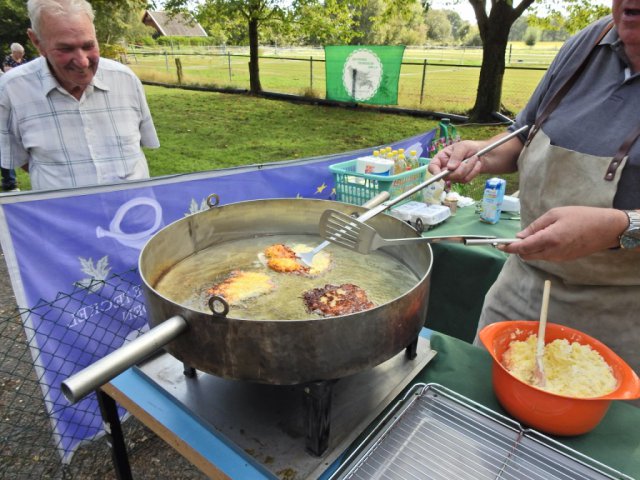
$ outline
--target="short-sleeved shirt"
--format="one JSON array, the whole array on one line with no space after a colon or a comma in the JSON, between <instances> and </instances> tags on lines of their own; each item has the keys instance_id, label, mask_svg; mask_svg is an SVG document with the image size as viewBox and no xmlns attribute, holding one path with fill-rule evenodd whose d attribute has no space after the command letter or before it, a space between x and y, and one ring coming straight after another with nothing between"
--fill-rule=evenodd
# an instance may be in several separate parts
<instances>
[{"instance_id":1,"label":"short-sleeved shirt","mask_svg":"<svg viewBox=\"0 0 640 480\"><path fill-rule=\"evenodd\" d=\"M615 25L597 45L588 66L562 101L541 127L553 145L591 155L613 157L626 138L640 122L640 72L631 73L630 63L625 54ZM612 18L608 16L591 25L567 41L560 50L526 106L517 116L515 125L509 128L513 130L523 125L532 125L555 93L573 73ZM640 139L631 148L628 161L623 170L614 202L614 207L622 209L640 209Z\"/></svg>"},{"instance_id":2,"label":"short-sleeved shirt","mask_svg":"<svg viewBox=\"0 0 640 480\"><path fill-rule=\"evenodd\" d=\"M147 162L141 146L156 148L159 143L141 82L129 68L114 61L102 58L92 82L78 101L61 87L53 75L45 58L40 57L19 68L11 70L0 79L0 159L4 168L15 168L28 164L33 190L64 188L118 182L149 177Z\"/></svg>"}]
</instances>

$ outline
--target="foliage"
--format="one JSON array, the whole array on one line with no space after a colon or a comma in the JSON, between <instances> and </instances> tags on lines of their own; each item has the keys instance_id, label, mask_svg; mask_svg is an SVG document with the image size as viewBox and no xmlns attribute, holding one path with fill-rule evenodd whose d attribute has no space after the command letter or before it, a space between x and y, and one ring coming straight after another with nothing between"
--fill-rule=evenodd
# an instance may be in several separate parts
<instances>
[{"instance_id":1,"label":"foliage","mask_svg":"<svg viewBox=\"0 0 640 480\"><path fill-rule=\"evenodd\" d=\"M425 20L428 30L427 37L434 42L446 43L452 39L452 26L445 11L429 9L425 15Z\"/></svg>"},{"instance_id":2,"label":"foliage","mask_svg":"<svg viewBox=\"0 0 640 480\"><path fill-rule=\"evenodd\" d=\"M0 54L4 59L4 55L10 54L10 44L15 42L19 43L25 47L27 57L30 58L36 54L36 50L31 44L27 35L27 30L30 25L27 13L26 4L25 0L3 0L0 4Z\"/></svg>"},{"instance_id":3,"label":"foliage","mask_svg":"<svg viewBox=\"0 0 640 480\"><path fill-rule=\"evenodd\" d=\"M385 45L420 45L425 43L426 39L427 27L424 22L423 10L419 2L414 2L401 11L389 10L388 0L367 0L360 8L354 11L354 15L358 22L357 31L363 33L361 37L357 38L357 42L362 44Z\"/></svg>"},{"instance_id":4,"label":"foliage","mask_svg":"<svg viewBox=\"0 0 640 480\"><path fill-rule=\"evenodd\" d=\"M119 60L125 56L126 56L126 49L122 45L116 44L106 44L104 43L100 45L100 53L101 57L110 58L110 59Z\"/></svg>"},{"instance_id":5,"label":"foliage","mask_svg":"<svg viewBox=\"0 0 640 480\"><path fill-rule=\"evenodd\" d=\"M537 28L533 27L528 27L524 35L524 41L527 46L532 47L535 45L539 38L540 34L539 30Z\"/></svg>"},{"instance_id":6,"label":"foliage","mask_svg":"<svg viewBox=\"0 0 640 480\"><path fill-rule=\"evenodd\" d=\"M458 42L463 40L467 37L471 30L471 25L466 21L462 19L458 13L452 10L443 10L446 14L448 20L451 25L451 34L454 40Z\"/></svg>"},{"instance_id":7,"label":"foliage","mask_svg":"<svg viewBox=\"0 0 640 480\"><path fill-rule=\"evenodd\" d=\"M345 3L338 0L328 0L324 2L300 1L296 3L292 21L297 23L302 34L303 43L315 45L327 45L347 43L363 35L356 30L357 23L351 10Z\"/></svg>"},{"instance_id":8,"label":"foliage","mask_svg":"<svg viewBox=\"0 0 640 480\"><path fill-rule=\"evenodd\" d=\"M89 0L95 12L95 23L97 37L100 44L115 44L127 39L148 35L151 29L140 22L144 11L147 5L146 0Z\"/></svg>"},{"instance_id":9,"label":"foliage","mask_svg":"<svg viewBox=\"0 0 640 480\"><path fill-rule=\"evenodd\" d=\"M161 36L155 39L155 44L163 46L201 46L218 45L213 37L208 37L180 36Z\"/></svg>"},{"instance_id":10,"label":"foliage","mask_svg":"<svg viewBox=\"0 0 640 480\"><path fill-rule=\"evenodd\" d=\"M548 4L544 2L535 5L532 9L532 13L529 24L536 26L545 31L561 30L566 32L564 39L570 34L574 34L596 20L605 16L611 13L611 8L605 5L593 3L593 0L566 0L563 2L564 10L560 10L558 4Z\"/></svg>"}]
</instances>

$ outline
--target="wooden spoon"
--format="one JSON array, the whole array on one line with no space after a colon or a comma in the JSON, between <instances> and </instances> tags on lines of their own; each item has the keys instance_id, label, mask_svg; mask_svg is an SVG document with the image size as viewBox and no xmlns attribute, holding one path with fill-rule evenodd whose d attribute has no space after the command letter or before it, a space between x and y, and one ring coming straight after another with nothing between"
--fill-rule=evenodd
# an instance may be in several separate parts
<instances>
[{"instance_id":1,"label":"wooden spoon","mask_svg":"<svg viewBox=\"0 0 640 480\"><path fill-rule=\"evenodd\" d=\"M538 330L535 361L534 376L534 384L539 387L544 387L546 383L543 365L543 361L545 341L545 333L547 320L547 316L550 292L551 284L550 280L545 280L544 285L542 304Z\"/></svg>"}]
</instances>

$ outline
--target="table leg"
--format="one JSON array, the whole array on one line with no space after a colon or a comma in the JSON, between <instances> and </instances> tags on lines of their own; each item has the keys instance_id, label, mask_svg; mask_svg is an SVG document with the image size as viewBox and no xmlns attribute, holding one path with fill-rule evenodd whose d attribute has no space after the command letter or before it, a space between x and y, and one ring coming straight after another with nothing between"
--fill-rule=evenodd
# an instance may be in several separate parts
<instances>
[{"instance_id":1,"label":"table leg","mask_svg":"<svg viewBox=\"0 0 640 480\"><path fill-rule=\"evenodd\" d=\"M96 390L97 397L103 419L103 422L106 433L108 443L111 449L113 466L118 480L133 480L124 438L115 400L101 390Z\"/></svg>"}]
</instances>

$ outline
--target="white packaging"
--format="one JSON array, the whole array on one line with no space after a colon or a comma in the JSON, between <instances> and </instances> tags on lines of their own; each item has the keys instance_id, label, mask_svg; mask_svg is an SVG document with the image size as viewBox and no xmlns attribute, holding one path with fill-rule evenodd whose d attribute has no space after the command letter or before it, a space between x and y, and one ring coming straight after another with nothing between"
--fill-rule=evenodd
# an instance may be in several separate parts
<instances>
[{"instance_id":1,"label":"white packaging","mask_svg":"<svg viewBox=\"0 0 640 480\"><path fill-rule=\"evenodd\" d=\"M519 198L505 195L503 199L502 207L502 211L507 212L520 213L520 203Z\"/></svg>"},{"instance_id":2,"label":"white packaging","mask_svg":"<svg viewBox=\"0 0 640 480\"><path fill-rule=\"evenodd\" d=\"M390 214L401 220L406 221L415 226L419 219L422 225L429 226L434 226L444 221L451 216L451 212L448 206L440 205L428 205L424 203L415 201L410 201L391 210Z\"/></svg>"},{"instance_id":3,"label":"white packaging","mask_svg":"<svg viewBox=\"0 0 640 480\"><path fill-rule=\"evenodd\" d=\"M356 158L356 172L362 174L388 175L392 174L394 165L393 160L370 156Z\"/></svg>"}]
</instances>

